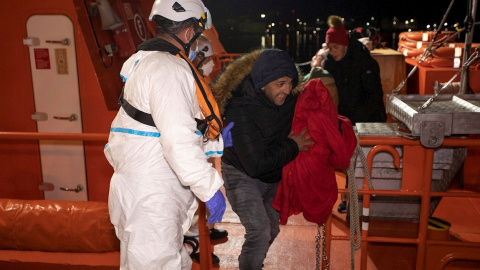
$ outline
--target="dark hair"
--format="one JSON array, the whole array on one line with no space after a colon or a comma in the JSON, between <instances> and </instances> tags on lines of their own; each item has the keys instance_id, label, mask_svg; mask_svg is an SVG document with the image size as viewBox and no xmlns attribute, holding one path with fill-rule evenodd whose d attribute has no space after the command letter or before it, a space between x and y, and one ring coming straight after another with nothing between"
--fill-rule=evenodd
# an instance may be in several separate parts
<instances>
[{"instance_id":1,"label":"dark hair","mask_svg":"<svg viewBox=\"0 0 480 270\"><path fill-rule=\"evenodd\" d=\"M154 15L152 19L156 22L157 27L156 28L156 33L158 37L158 35L167 34L166 30L167 30L174 34L177 34L183 30L190 27L194 27L194 32L198 32L202 29L201 28L195 18L191 18L184 21L179 22L173 21L162 16L158 15Z\"/></svg>"}]
</instances>

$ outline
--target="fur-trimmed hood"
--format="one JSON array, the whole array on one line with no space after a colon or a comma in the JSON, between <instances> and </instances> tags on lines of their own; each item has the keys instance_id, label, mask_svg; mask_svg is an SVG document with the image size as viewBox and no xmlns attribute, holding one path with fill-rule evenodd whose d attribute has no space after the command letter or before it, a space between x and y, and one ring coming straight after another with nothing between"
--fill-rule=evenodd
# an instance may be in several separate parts
<instances>
[{"instance_id":1,"label":"fur-trimmed hood","mask_svg":"<svg viewBox=\"0 0 480 270\"><path fill-rule=\"evenodd\" d=\"M263 50L262 48L243 55L229 64L226 68L212 84L211 89L219 108L221 114L223 115L225 106L227 102L232 96L232 92L236 90L237 88L250 73L255 62ZM297 95L303 88L301 71L297 67L298 77L298 85L292 90L292 94Z\"/></svg>"}]
</instances>

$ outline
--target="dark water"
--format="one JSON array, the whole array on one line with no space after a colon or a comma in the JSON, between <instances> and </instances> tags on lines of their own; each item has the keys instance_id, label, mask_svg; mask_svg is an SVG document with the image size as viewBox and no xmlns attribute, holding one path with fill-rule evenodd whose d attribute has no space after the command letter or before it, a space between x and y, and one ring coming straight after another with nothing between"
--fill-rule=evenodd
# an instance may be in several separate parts
<instances>
[{"instance_id":1,"label":"dark water","mask_svg":"<svg viewBox=\"0 0 480 270\"><path fill-rule=\"evenodd\" d=\"M242 53L261 48L278 48L287 51L297 63L301 62L310 61L311 58L321 46L324 41L325 33L315 34L290 33L270 34L244 34L229 36L220 36L221 41L228 53Z\"/></svg>"},{"instance_id":2,"label":"dark water","mask_svg":"<svg viewBox=\"0 0 480 270\"><path fill-rule=\"evenodd\" d=\"M243 53L262 48L276 48L284 50L288 52L296 63L300 64L300 68L308 72L310 68L308 63L321 46L324 41L325 34L316 34L286 33L284 34L245 34L229 36L224 36L220 35L220 39L227 52L232 53Z\"/></svg>"},{"instance_id":3,"label":"dark water","mask_svg":"<svg viewBox=\"0 0 480 270\"><path fill-rule=\"evenodd\" d=\"M255 49L264 48L277 48L287 51L302 70L308 72L310 68L308 63L312 57L321 47L325 40L325 31L311 32L295 32L295 31L279 33L232 33L219 31L220 40L228 53L244 53ZM379 32L381 42L388 48L397 49L398 35L403 31L388 31L384 30ZM480 35L475 35L472 42L480 42ZM457 42L464 42L464 36L461 35Z\"/></svg>"},{"instance_id":4,"label":"dark water","mask_svg":"<svg viewBox=\"0 0 480 270\"><path fill-rule=\"evenodd\" d=\"M248 34L244 33L232 35L228 33L219 33L221 42L228 53L243 53L262 48L277 48L287 51L302 70L308 72L310 68L309 62L314 54L320 49L325 40L325 31L320 31L315 33L310 32L308 33L294 32L269 34L265 33ZM397 42L394 37L399 35L398 34L394 35L393 33L385 33L385 37L382 39L388 47L396 49L395 45Z\"/></svg>"}]
</instances>

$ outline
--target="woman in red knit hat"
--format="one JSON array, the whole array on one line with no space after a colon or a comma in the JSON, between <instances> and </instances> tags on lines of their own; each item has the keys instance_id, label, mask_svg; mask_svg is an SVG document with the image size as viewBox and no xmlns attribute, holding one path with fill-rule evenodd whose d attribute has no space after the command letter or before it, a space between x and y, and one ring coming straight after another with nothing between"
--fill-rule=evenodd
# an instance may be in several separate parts
<instances>
[{"instance_id":1,"label":"woman in red knit hat","mask_svg":"<svg viewBox=\"0 0 480 270\"><path fill-rule=\"evenodd\" d=\"M325 41L329 50L324 63L324 67L328 72L334 76L337 86L339 94L339 102L338 109L340 114L350 119L353 124L357 122L386 122L386 117L385 108L383 100L383 92L381 82L379 65L371 56L369 51L360 41L350 38L344 26L342 18L332 15L328 20L330 27L326 33Z\"/></svg>"},{"instance_id":2,"label":"woman in red knit hat","mask_svg":"<svg viewBox=\"0 0 480 270\"><path fill-rule=\"evenodd\" d=\"M386 115L381 82L379 65L371 56L369 50L358 40L353 38L349 38L341 17L333 15L327 19L330 27L326 33L325 41L329 49L324 64L324 69L328 71L334 78L337 86L339 98L338 113L349 118L353 125L359 122L386 122ZM346 204L344 200L339 206L339 212L345 212L346 208Z\"/></svg>"}]
</instances>

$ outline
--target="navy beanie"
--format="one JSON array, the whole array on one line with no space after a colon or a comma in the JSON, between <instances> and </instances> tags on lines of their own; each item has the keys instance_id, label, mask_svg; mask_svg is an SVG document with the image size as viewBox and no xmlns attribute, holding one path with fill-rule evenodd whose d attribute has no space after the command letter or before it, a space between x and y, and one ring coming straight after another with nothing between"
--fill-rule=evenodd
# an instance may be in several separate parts
<instances>
[{"instance_id":1,"label":"navy beanie","mask_svg":"<svg viewBox=\"0 0 480 270\"><path fill-rule=\"evenodd\" d=\"M251 71L251 76L255 89L258 90L265 86L269 83L275 80L285 76L292 78L292 89L296 87L298 83L298 72L294 63L288 53L282 50L276 49L268 49L261 52L254 64Z\"/></svg>"}]
</instances>

